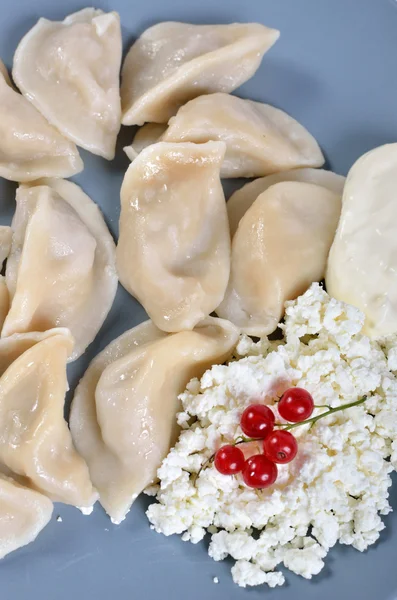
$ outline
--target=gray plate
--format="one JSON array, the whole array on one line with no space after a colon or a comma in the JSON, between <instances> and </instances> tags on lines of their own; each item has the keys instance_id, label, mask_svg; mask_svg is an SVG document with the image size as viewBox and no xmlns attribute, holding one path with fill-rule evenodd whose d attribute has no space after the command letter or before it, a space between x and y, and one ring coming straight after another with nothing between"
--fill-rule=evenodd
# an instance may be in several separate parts
<instances>
[{"instance_id":1,"label":"gray plate","mask_svg":"<svg viewBox=\"0 0 397 600\"><path fill-rule=\"evenodd\" d=\"M236 21L256 21L281 29L281 38L265 58L256 76L239 90L240 95L271 103L291 113L315 135L325 152L330 168L344 175L361 154L378 145L397 140L397 1L392 0L168 0L98 0L97 7L120 12L125 48L148 26L165 19L201 23L226 23ZM387 527L377 544L364 554L343 546L331 550L321 574L310 582L288 573L285 588L243 590L233 585L230 574L231 561L216 563L207 556L205 542L196 546L184 543L177 537L166 538L151 531L144 513L148 500L142 497L134 505L122 526L113 526L98 505L91 517L84 517L74 508L56 505L53 520L34 543L8 556L0 565L0 599L5 600L37 599L64 600L91 598L97 600L134 600L142 597L148 600L237 600L266 598L270 600L395 600L397 596L397 515L389 515L385 520ZM131 140L132 130L124 128L120 137L117 159L111 163L82 151L86 170L75 179L102 208L112 233L116 236L119 212L119 188L128 162L121 147ZM1 0L0 56L10 67L14 50L22 35L42 16L57 20L85 6L83 0ZM93 356L115 337L144 318L144 310L121 288L114 306L103 328L85 356L70 368L69 378L72 390ZM3 181L0 189L1 221L9 224L13 211L15 186ZM397 484L391 494L391 503L397 508ZM56 522L57 515L62 515L63 523ZM213 576L219 577L219 585L213 583Z\"/></svg>"}]
</instances>

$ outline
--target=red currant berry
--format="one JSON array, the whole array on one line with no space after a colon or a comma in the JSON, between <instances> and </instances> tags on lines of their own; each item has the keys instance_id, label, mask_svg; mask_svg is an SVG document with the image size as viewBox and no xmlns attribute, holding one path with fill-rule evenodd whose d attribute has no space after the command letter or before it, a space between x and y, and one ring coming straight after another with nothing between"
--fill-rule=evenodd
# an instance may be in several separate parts
<instances>
[{"instance_id":1,"label":"red currant berry","mask_svg":"<svg viewBox=\"0 0 397 600\"><path fill-rule=\"evenodd\" d=\"M275 421L275 417L273 411L268 406L260 404L254 404L247 407L242 414L240 423L243 433L250 438L263 438L273 430Z\"/></svg>"},{"instance_id":2,"label":"red currant berry","mask_svg":"<svg viewBox=\"0 0 397 600\"><path fill-rule=\"evenodd\" d=\"M289 431L277 430L268 435L263 442L263 449L266 457L271 461L281 464L287 463L293 460L297 454L298 448L297 440Z\"/></svg>"},{"instance_id":3,"label":"red currant berry","mask_svg":"<svg viewBox=\"0 0 397 600\"><path fill-rule=\"evenodd\" d=\"M287 421L295 423L303 421L307 419L312 415L314 408L314 402L311 394L304 389L296 387L287 390L282 396L278 404L278 411L281 417Z\"/></svg>"},{"instance_id":4,"label":"red currant berry","mask_svg":"<svg viewBox=\"0 0 397 600\"><path fill-rule=\"evenodd\" d=\"M246 460L243 470L243 478L246 485L253 488L265 488L270 486L277 480L278 470L276 465L263 455L259 454L258 455L254 455Z\"/></svg>"},{"instance_id":5,"label":"red currant berry","mask_svg":"<svg viewBox=\"0 0 397 600\"><path fill-rule=\"evenodd\" d=\"M215 454L214 463L217 470L221 473L225 475L232 475L238 473L242 471L245 464L245 460L243 452L235 446L229 445L225 445L220 448Z\"/></svg>"}]
</instances>

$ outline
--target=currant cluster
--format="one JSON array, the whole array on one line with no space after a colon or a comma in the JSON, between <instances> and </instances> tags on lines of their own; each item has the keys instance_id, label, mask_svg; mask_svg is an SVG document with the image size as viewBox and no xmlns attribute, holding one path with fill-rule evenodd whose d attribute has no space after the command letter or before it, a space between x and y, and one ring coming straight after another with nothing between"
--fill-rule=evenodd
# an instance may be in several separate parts
<instances>
[{"instance_id":1,"label":"currant cluster","mask_svg":"<svg viewBox=\"0 0 397 600\"><path fill-rule=\"evenodd\" d=\"M278 475L277 464L286 464L294 459L298 450L297 439L286 429L291 426L284 424L276 424L274 412L267 406L260 404L252 404L245 409L241 417L240 425L243 432L247 437L233 445L222 446L214 455L214 463L217 470L221 473L227 475L234 475L241 472L244 481L247 486L260 489L265 488L275 483ZM312 415L314 408L314 402L312 396L304 389L295 387L287 390L282 396L278 404L278 412L281 417L290 423L303 423ZM261 440L263 454L257 454L245 459L244 454L237 444Z\"/></svg>"}]
</instances>

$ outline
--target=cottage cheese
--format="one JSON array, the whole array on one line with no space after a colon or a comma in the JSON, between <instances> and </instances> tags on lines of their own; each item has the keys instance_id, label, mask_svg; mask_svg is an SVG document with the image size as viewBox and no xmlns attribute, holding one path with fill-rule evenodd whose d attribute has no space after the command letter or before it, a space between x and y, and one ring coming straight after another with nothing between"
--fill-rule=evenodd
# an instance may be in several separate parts
<instances>
[{"instance_id":1,"label":"cottage cheese","mask_svg":"<svg viewBox=\"0 0 397 600\"><path fill-rule=\"evenodd\" d=\"M384 526L381 517L389 512L388 489L391 483L390 472L397 467L397 381L392 369L396 367L396 346L393 340L371 341L360 333L365 318L359 310L330 298L318 284L314 284L307 292L295 301L287 303L283 341L273 342L265 339L255 343L244 335L239 342L234 359L227 365L213 367L199 380L192 380L181 397L183 410L177 418L182 430L178 441L159 469L160 488L157 493L157 502L149 507L147 514L155 530L166 535L181 534L183 540L198 543L208 531L212 535L208 553L216 562L231 556L236 561L232 569L233 580L242 587L266 583L272 587L284 584L284 575L276 569L280 564L308 579L322 570L327 553L338 541L362 551L377 540ZM245 486L240 476L233 477L223 476L210 466L203 469L195 482L193 476L221 444L233 442L242 433L238 422L243 409L255 399L276 407L277 398L286 388L297 385L311 391L317 405L337 406L368 395L365 404L326 417L311 428L302 426L293 430L298 439L299 451L295 461L279 467L279 478L274 486L265 490L254 490Z\"/></svg>"}]
</instances>

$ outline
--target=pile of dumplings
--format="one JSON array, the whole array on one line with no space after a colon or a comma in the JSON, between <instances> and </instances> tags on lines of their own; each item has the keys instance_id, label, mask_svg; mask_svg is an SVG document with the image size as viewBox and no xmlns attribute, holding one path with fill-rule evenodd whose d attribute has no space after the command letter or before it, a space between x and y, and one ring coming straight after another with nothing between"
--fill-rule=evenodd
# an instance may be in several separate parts
<instances>
[{"instance_id":1,"label":"pile of dumplings","mask_svg":"<svg viewBox=\"0 0 397 600\"><path fill-rule=\"evenodd\" d=\"M279 38L279 32L259 24L197 25L168 22L150 27L130 48L121 71L122 47L119 14L87 8L56 23L42 18L24 37L15 52L11 81L2 62L0 67L0 176L19 183L12 227L0 227L0 260L7 263L0 282L0 557L33 540L51 518L54 501L75 505L88 514L98 499L114 523L122 522L136 497L155 480L159 465L177 439L178 397L192 377L200 377L211 365L230 359L241 332L256 336L272 334L281 320L285 301L295 298L325 276L328 256L340 218L344 177L320 169L325 160L315 139L304 127L279 108L229 95L255 73L264 55ZM142 125L125 151L131 161L121 187L120 236L116 247L98 206L75 183L65 180L84 169L77 146L112 161L120 125ZM71 407L70 428L64 419L67 363L80 357L99 331L113 303L119 281L143 306L151 319L120 336L94 359L77 387ZM238 190L226 204L220 178L258 178Z\"/></svg>"}]
</instances>

